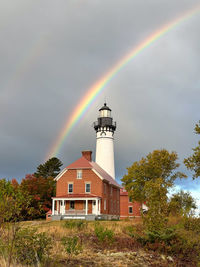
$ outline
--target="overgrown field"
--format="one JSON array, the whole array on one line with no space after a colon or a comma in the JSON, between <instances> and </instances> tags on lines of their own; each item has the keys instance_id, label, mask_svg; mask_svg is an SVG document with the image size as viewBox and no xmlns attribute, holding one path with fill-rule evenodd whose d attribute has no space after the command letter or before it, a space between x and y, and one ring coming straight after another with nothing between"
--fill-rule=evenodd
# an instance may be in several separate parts
<instances>
[{"instance_id":1,"label":"overgrown field","mask_svg":"<svg viewBox=\"0 0 200 267\"><path fill-rule=\"evenodd\" d=\"M97 222L75 221L65 221L55 222L39 221L23 222L15 225L7 224L0 232L0 266L4 267L11 266L46 266L50 267L57 266L118 266L139 266L143 267L148 266L186 266L191 267L196 266L200 266L200 218L171 218L168 227L161 232L145 232L140 219L135 219L131 221L103 221Z\"/></svg>"}]
</instances>

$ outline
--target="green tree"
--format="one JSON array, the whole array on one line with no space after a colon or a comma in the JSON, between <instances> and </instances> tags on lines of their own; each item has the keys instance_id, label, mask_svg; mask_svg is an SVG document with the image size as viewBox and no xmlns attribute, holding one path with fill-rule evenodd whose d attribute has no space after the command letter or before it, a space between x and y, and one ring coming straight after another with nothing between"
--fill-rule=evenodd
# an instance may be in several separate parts
<instances>
[{"instance_id":1,"label":"green tree","mask_svg":"<svg viewBox=\"0 0 200 267\"><path fill-rule=\"evenodd\" d=\"M184 158L184 163L189 170L194 171L193 178L194 179L200 177L200 140L198 143L198 146L194 148L193 149L194 152L193 155L185 159ZM200 134L200 120L198 124L196 124L195 129L194 128L196 134Z\"/></svg>"},{"instance_id":2,"label":"green tree","mask_svg":"<svg viewBox=\"0 0 200 267\"><path fill-rule=\"evenodd\" d=\"M193 215L195 209L197 209L197 207L195 199L191 196L190 192L184 192L182 189L181 191L172 195L169 202L169 212L173 215L181 215L188 216Z\"/></svg>"},{"instance_id":3,"label":"green tree","mask_svg":"<svg viewBox=\"0 0 200 267\"><path fill-rule=\"evenodd\" d=\"M1 254L6 257L7 265L9 267L11 264L13 256L13 251L17 233L20 228L19 222L24 219L23 212L25 210L29 210L30 204L30 196L19 187L16 181L11 182L1 178L0 183L0 244L1 242L0 250Z\"/></svg>"},{"instance_id":4,"label":"green tree","mask_svg":"<svg viewBox=\"0 0 200 267\"><path fill-rule=\"evenodd\" d=\"M131 167L127 168L128 172L122 179L123 184L133 200L141 202L141 203L146 202L148 207L148 211L147 215L143 217L143 223L147 226L148 230L158 229L164 227L167 221L167 195L168 191L174 184L175 179L180 178L186 177L186 175L180 172L174 171L180 166L177 162L178 157L176 152L171 152L170 154L167 150L163 149L161 150L156 150L149 154L144 158L137 162L134 162Z\"/></svg>"},{"instance_id":5,"label":"green tree","mask_svg":"<svg viewBox=\"0 0 200 267\"><path fill-rule=\"evenodd\" d=\"M60 172L60 168L63 164L62 163L58 158L54 157L50 159L43 164L40 164L37 168L37 172L34 173L34 176L38 178L39 177L47 178L48 177L53 177L55 178L58 174Z\"/></svg>"}]
</instances>

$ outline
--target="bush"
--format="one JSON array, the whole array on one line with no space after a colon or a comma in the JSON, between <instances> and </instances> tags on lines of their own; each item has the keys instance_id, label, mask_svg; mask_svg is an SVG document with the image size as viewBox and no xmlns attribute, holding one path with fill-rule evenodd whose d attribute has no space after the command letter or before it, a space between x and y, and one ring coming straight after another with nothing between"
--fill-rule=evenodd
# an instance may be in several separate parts
<instances>
[{"instance_id":1,"label":"bush","mask_svg":"<svg viewBox=\"0 0 200 267\"><path fill-rule=\"evenodd\" d=\"M105 242L112 243L114 240L114 232L111 230L106 228L105 230L104 227L98 223L96 223L95 226L95 234L99 241L101 242Z\"/></svg>"},{"instance_id":2,"label":"bush","mask_svg":"<svg viewBox=\"0 0 200 267\"><path fill-rule=\"evenodd\" d=\"M183 222L184 227L186 230L190 230L195 232L199 234L200 234L200 218L191 217L188 217L184 218L184 224Z\"/></svg>"},{"instance_id":3,"label":"bush","mask_svg":"<svg viewBox=\"0 0 200 267\"><path fill-rule=\"evenodd\" d=\"M88 224L84 221L78 220L69 220L65 222L63 226L66 228L71 229L76 229L80 230L84 229L87 225Z\"/></svg>"},{"instance_id":4,"label":"bush","mask_svg":"<svg viewBox=\"0 0 200 267\"><path fill-rule=\"evenodd\" d=\"M79 238L76 236L72 237L63 237L61 241L66 251L70 256L74 254L76 255L80 253L82 251L82 247L80 243Z\"/></svg>"},{"instance_id":5,"label":"bush","mask_svg":"<svg viewBox=\"0 0 200 267\"><path fill-rule=\"evenodd\" d=\"M46 233L36 233L36 230L26 228L21 230L17 233L16 239L14 245L14 249L15 255L17 262L25 264L35 264L43 261L45 257L47 257L52 246L52 242L51 238L47 237Z\"/></svg>"}]
</instances>

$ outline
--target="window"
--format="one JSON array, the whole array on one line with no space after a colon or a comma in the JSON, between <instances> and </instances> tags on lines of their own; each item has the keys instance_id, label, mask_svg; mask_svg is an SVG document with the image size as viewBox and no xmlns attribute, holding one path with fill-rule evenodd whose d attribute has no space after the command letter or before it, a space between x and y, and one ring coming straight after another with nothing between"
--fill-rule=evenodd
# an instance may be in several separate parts
<instances>
[{"instance_id":1,"label":"window","mask_svg":"<svg viewBox=\"0 0 200 267\"><path fill-rule=\"evenodd\" d=\"M77 179L82 179L82 170L77 170Z\"/></svg>"},{"instance_id":2,"label":"window","mask_svg":"<svg viewBox=\"0 0 200 267\"><path fill-rule=\"evenodd\" d=\"M131 204L133 200L131 196L129 196L129 201Z\"/></svg>"},{"instance_id":3,"label":"window","mask_svg":"<svg viewBox=\"0 0 200 267\"><path fill-rule=\"evenodd\" d=\"M133 212L133 207L129 206L129 214L132 214Z\"/></svg>"},{"instance_id":4,"label":"window","mask_svg":"<svg viewBox=\"0 0 200 267\"><path fill-rule=\"evenodd\" d=\"M75 205L75 201L70 201L70 209L74 209Z\"/></svg>"},{"instance_id":5,"label":"window","mask_svg":"<svg viewBox=\"0 0 200 267\"><path fill-rule=\"evenodd\" d=\"M86 183L85 186L85 191L86 193L90 193L91 191L91 184L90 183Z\"/></svg>"},{"instance_id":6,"label":"window","mask_svg":"<svg viewBox=\"0 0 200 267\"><path fill-rule=\"evenodd\" d=\"M73 183L69 183L68 186L68 193L73 193Z\"/></svg>"},{"instance_id":7,"label":"window","mask_svg":"<svg viewBox=\"0 0 200 267\"><path fill-rule=\"evenodd\" d=\"M104 210L106 210L106 199L104 199Z\"/></svg>"},{"instance_id":8,"label":"window","mask_svg":"<svg viewBox=\"0 0 200 267\"><path fill-rule=\"evenodd\" d=\"M111 185L110 193L112 196L113 189Z\"/></svg>"}]
</instances>

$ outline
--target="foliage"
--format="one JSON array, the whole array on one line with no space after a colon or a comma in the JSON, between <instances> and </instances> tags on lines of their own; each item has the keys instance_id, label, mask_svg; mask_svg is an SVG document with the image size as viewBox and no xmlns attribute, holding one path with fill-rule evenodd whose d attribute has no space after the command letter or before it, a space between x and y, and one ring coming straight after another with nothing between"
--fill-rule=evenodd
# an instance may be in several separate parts
<instances>
[{"instance_id":1,"label":"foliage","mask_svg":"<svg viewBox=\"0 0 200 267\"><path fill-rule=\"evenodd\" d=\"M188 217L184 218L184 224L183 224L185 229L189 231L192 231L199 235L200 235L200 217L197 218L193 217Z\"/></svg>"},{"instance_id":2,"label":"foliage","mask_svg":"<svg viewBox=\"0 0 200 267\"><path fill-rule=\"evenodd\" d=\"M143 216L143 221L149 231L158 230L162 229L166 225L167 221L167 195L169 188L173 186L175 179L179 177L180 178L186 177L186 175L180 172L174 172L179 166L177 162L178 157L176 152L171 152L170 154L167 150L163 149L161 150L156 150L149 154L144 158L137 162L134 162L132 166L128 168L128 174L123 177L122 182L129 194L134 200L142 203L146 201L147 202L148 210L147 215Z\"/></svg>"},{"instance_id":3,"label":"foliage","mask_svg":"<svg viewBox=\"0 0 200 267\"><path fill-rule=\"evenodd\" d=\"M181 190L181 191L172 195L170 199L168 208L170 213L174 216L177 215L181 215L188 216L193 215L194 210L197 209L196 203L194 198L193 198L189 192L185 192Z\"/></svg>"},{"instance_id":4,"label":"foliage","mask_svg":"<svg viewBox=\"0 0 200 267\"><path fill-rule=\"evenodd\" d=\"M0 228L2 223L6 222L15 221L19 221L24 219L23 212L29 208L30 204L31 198L28 193L24 191L21 187L17 186L13 186L11 182L1 178L0 183Z\"/></svg>"},{"instance_id":5,"label":"foliage","mask_svg":"<svg viewBox=\"0 0 200 267\"><path fill-rule=\"evenodd\" d=\"M72 236L74 237L63 237L61 241L68 255L70 256L74 254L75 255L79 254L82 250L82 246L81 245L78 237L76 236Z\"/></svg>"},{"instance_id":6,"label":"foliage","mask_svg":"<svg viewBox=\"0 0 200 267\"><path fill-rule=\"evenodd\" d=\"M39 177L47 178L49 177L53 177L55 178L58 174L60 172L60 168L63 164L62 163L58 158L54 157L52 158L51 158L43 164L40 164L37 168L37 172L34 173L34 176L38 178Z\"/></svg>"},{"instance_id":7,"label":"foliage","mask_svg":"<svg viewBox=\"0 0 200 267\"><path fill-rule=\"evenodd\" d=\"M102 242L112 243L114 240L114 232L110 229L104 228L102 224L96 223L95 226L95 234L99 241Z\"/></svg>"},{"instance_id":8,"label":"foliage","mask_svg":"<svg viewBox=\"0 0 200 267\"><path fill-rule=\"evenodd\" d=\"M193 178L194 179L200 177L200 140L198 143L198 146L194 148L193 149L194 152L193 155L185 159L184 158L184 163L189 170L194 171ZM195 132L196 134L200 134L200 120L199 122L195 127Z\"/></svg>"},{"instance_id":9,"label":"foliage","mask_svg":"<svg viewBox=\"0 0 200 267\"><path fill-rule=\"evenodd\" d=\"M86 228L87 224L85 221L81 220L69 220L65 221L65 222L63 226L66 228L71 229L76 229L81 230L85 228Z\"/></svg>"},{"instance_id":10,"label":"foliage","mask_svg":"<svg viewBox=\"0 0 200 267\"><path fill-rule=\"evenodd\" d=\"M26 177L21 181L20 188L30 196L31 200L31 212L27 213L25 212L26 219L35 219L43 217L45 217L46 212L51 208L52 202L51 197L55 195L55 190L56 184L53 178L49 177L45 179L41 177L37 178L35 176L31 175L26 175Z\"/></svg>"},{"instance_id":11,"label":"foliage","mask_svg":"<svg viewBox=\"0 0 200 267\"><path fill-rule=\"evenodd\" d=\"M12 260L12 262L15 262L28 265L40 263L47 257L52 246L51 242L51 238L47 237L48 236L44 233L36 233L36 230L25 228L24 229L20 229L16 233L16 235L14 241L8 239L8 235L7 235L0 241L2 242L1 251L5 258L8 258L9 253L11 246L13 247Z\"/></svg>"}]
</instances>

